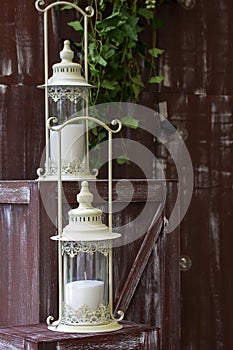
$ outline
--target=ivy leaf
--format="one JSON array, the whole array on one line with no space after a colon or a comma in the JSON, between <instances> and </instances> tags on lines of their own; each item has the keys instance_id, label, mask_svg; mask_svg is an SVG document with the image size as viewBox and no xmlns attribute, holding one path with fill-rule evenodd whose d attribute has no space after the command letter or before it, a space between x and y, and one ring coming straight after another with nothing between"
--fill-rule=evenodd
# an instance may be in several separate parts
<instances>
[{"instance_id":1,"label":"ivy leaf","mask_svg":"<svg viewBox=\"0 0 233 350\"><path fill-rule=\"evenodd\" d=\"M149 10L151 9L144 8L140 8L138 11L138 14L145 18L145 19L150 20L154 18L154 14L153 11Z\"/></svg>"},{"instance_id":2,"label":"ivy leaf","mask_svg":"<svg viewBox=\"0 0 233 350\"><path fill-rule=\"evenodd\" d=\"M137 26L139 18L133 16L129 16L128 19L128 24L133 28L137 29Z\"/></svg>"},{"instance_id":3,"label":"ivy leaf","mask_svg":"<svg viewBox=\"0 0 233 350\"><path fill-rule=\"evenodd\" d=\"M141 75L138 75L136 76L131 79L133 84L137 85L141 87L144 87L144 85L141 79Z\"/></svg>"},{"instance_id":4,"label":"ivy leaf","mask_svg":"<svg viewBox=\"0 0 233 350\"><path fill-rule=\"evenodd\" d=\"M61 10L71 10L72 8L72 6L68 5L66 5L62 7Z\"/></svg>"},{"instance_id":5,"label":"ivy leaf","mask_svg":"<svg viewBox=\"0 0 233 350\"><path fill-rule=\"evenodd\" d=\"M105 130L101 130L98 135L98 140L100 144L102 141L107 139L107 134Z\"/></svg>"},{"instance_id":6,"label":"ivy leaf","mask_svg":"<svg viewBox=\"0 0 233 350\"><path fill-rule=\"evenodd\" d=\"M105 80L101 83L101 87L102 87L109 90L114 90L117 83L117 82Z\"/></svg>"},{"instance_id":7,"label":"ivy leaf","mask_svg":"<svg viewBox=\"0 0 233 350\"><path fill-rule=\"evenodd\" d=\"M162 76L153 76L155 77L151 77L149 81L149 83L157 83L157 84L161 83L164 79L164 77Z\"/></svg>"},{"instance_id":8,"label":"ivy leaf","mask_svg":"<svg viewBox=\"0 0 233 350\"><path fill-rule=\"evenodd\" d=\"M141 87L144 87L144 85L141 79L141 75L137 75L137 76L132 78L131 81L132 79L132 87L135 97L136 100L138 100L141 89Z\"/></svg>"},{"instance_id":9,"label":"ivy leaf","mask_svg":"<svg viewBox=\"0 0 233 350\"><path fill-rule=\"evenodd\" d=\"M121 13L117 12L116 12L111 15L107 17L101 21L98 21L96 24L98 31L99 29L99 34L103 34L113 30L117 28L118 27L122 26L125 22L126 21L122 20L122 16Z\"/></svg>"},{"instance_id":10,"label":"ivy leaf","mask_svg":"<svg viewBox=\"0 0 233 350\"><path fill-rule=\"evenodd\" d=\"M107 60L112 57L115 53L115 50L111 48L110 50L109 47L106 45L104 45L102 49L102 56L103 56L105 60Z\"/></svg>"},{"instance_id":11,"label":"ivy leaf","mask_svg":"<svg viewBox=\"0 0 233 350\"><path fill-rule=\"evenodd\" d=\"M135 96L135 100L137 101L139 97L140 91L140 87L137 85L132 85L132 88Z\"/></svg>"},{"instance_id":12,"label":"ivy leaf","mask_svg":"<svg viewBox=\"0 0 233 350\"><path fill-rule=\"evenodd\" d=\"M138 35L136 30L137 29L133 27L132 28L130 24L125 24L124 26L125 32L125 36L126 36L134 41L138 41Z\"/></svg>"},{"instance_id":13,"label":"ivy leaf","mask_svg":"<svg viewBox=\"0 0 233 350\"><path fill-rule=\"evenodd\" d=\"M95 57L95 62L99 64L100 64L100 65L105 67L107 65L107 61L100 55L99 55Z\"/></svg>"},{"instance_id":14,"label":"ivy leaf","mask_svg":"<svg viewBox=\"0 0 233 350\"><path fill-rule=\"evenodd\" d=\"M91 132L94 134L92 135L98 136L98 132L97 127L93 128L92 127Z\"/></svg>"},{"instance_id":15,"label":"ivy leaf","mask_svg":"<svg viewBox=\"0 0 233 350\"><path fill-rule=\"evenodd\" d=\"M89 68L91 73L93 77L98 77L99 73L99 71L95 66L94 64L89 63Z\"/></svg>"},{"instance_id":16,"label":"ivy leaf","mask_svg":"<svg viewBox=\"0 0 233 350\"><path fill-rule=\"evenodd\" d=\"M93 62L96 55L96 47L95 43L90 43L88 48L89 50L89 56L92 58Z\"/></svg>"},{"instance_id":17,"label":"ivy leaf","mask_svg":"<svg viewBox=\"0 0 233 350\"><path fill-rule=\"evenodd\" d=\"M125 37L125 29L124 31L119 29L120 28L118 28L113 31L109 33L108 38L117 46L115 47L119 47L124 41Z\"/></svg>"},{"instance_id":18,"label":"ivy leaf","mask_svg":"<svg viewBox=\"0 0 233 350\"><path fill-rule=\"evenodd\" d=\"M138 129L137 128L139 124L139 120L136 119L131 116L124 116L126 117L122 117L121 120L121 121L124 126L134 129Z\"/></svg>"},{"instance_id":19,"label":"ivy leaf","mask_svg":"<svg viewBox=\"0 0 233 350\"><path fill-rule=\"evenodd\" d=\"M157 48L151 48L153 49L149 49L148 51L152 57L156 58L160 55L164 53L164 50Z\"/></svg>"},{"instance_id":20,"label":"ivy leaf","mask_svg":"<svg viewBox=\"0 0 233 350\"><path fill-rule=\"evenodd\" d=\"M78 21L74 21L66 23L74 29L74 30L79 31L83 31L83 28L80 22Z\"/></svg>"},{"instance_id":21,"label":"ivy leaf","mask_svg":"<svg viewBox=\"0 0 233 350\"><path fill-rule=\"evenodd\" d=\"M130 162L127 156L128 155L122 155L117 158L117 163L121 165L124 164L130 164Z\"/></svg>"},{"instance_id":22,"label":"ivy leaf","mask_svg":"<svg viewBox=\"0 0 233 350\"><path fill-rule=\"evenodd\" d=\"M126 31L128 35L128 37L134 41L138 41L138 36L137 31L130 26L131 25L126 25Z\"/></svg>"}]
</instances>

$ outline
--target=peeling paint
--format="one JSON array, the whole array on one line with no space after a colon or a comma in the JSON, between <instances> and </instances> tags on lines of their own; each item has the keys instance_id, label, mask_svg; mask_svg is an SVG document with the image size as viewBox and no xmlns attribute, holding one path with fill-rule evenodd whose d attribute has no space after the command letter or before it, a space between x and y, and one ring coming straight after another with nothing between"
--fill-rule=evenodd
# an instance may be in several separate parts
<instances>
[{"instance_id":1,"label":"peeling paint","mask_svg":"<svg viewBox=\"0 0 233 350\"><path fill-rule=\"evenodd\" d=\"M2 72L2 76L9 76L13 73L12 68L12 61L10 60L2 60L1 64Z\"/></svg>"}]
</instances>

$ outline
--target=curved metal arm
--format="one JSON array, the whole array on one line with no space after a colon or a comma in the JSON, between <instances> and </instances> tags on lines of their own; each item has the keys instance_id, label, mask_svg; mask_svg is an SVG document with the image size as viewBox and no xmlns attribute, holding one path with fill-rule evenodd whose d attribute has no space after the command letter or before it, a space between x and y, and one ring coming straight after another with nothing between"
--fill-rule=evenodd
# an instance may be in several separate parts
<instances>
[{"instance_id":1,"label":"curved metal arm","mask_svg":"<svg viewBox=\"0 0 233 350\"><path fill-rule=\"evenodd\" d=\"M121 130L122 126L122 124L120 120L116 119L112 120L111 125L116 126L114 125L118 125L118 128L115 130L109 127L107 124L96 118L87 116L78 116L67 121L62 124L58 125L55 129L51 124L52 123L57 123L58 121L59 120L55 117L50 117L47 122L47 126L50 130L55 131L59 131L63 129L65 127L70 124L72 124L77 121L84 120L88 120L96 122L96 124L97 124L103 127L109 132L113 133L117 133Z\"/></svg>"},{"instance_id":2,"label":"curved metal arm","mask_svg":"<svg viewBox=\"0 0 233 350\"><path fill-rule=\"evenodd\" d=\"M115 315L111 315L111 316L113 320L118 322L119 321L123 320L124 316L124 312L120 310L116 312L118 313L117 314L120 316L117 318L113 316Z\"/></svg>"},{"instance_id":3,"label":"curved metal arm","mask_svg":"<svg viewBox=\"0 0 233 350\"><path fill-rule=\"evenodd\" d=\"M94 14L94 10L92 6L89 6L85 8L85 11L83 10L78 6L76 4L65 1L58 1L53 3L49 5L44 8L39 7L45 5L45 1L43 0L36 0L35 5L35 6L38 11L43 13L46 12L52 8L56 6L60 6L61 5L65 6L66 5L70 6L75 9L83 15L83 16L88 17L92 17Z\"/></svg>"}]
</instances>

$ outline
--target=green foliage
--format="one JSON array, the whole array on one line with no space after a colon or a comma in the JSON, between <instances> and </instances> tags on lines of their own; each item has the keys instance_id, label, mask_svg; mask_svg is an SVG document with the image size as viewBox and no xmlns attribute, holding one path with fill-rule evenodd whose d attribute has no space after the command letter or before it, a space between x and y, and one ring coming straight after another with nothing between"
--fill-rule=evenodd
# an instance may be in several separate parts
<instances>
[{"instance_id":1,"label":"green foliage","mask_svg":"<svg viewBox=\"0 0 233 350\"><path fill-rule=\"evenodd\" d=\"M162 76L154 76L156 77L151 77L149 81L151 83L157 83L157 84L161 83L164 79L164 77Z\"/></svg>"},{"instance_id":2,"label":"green foliage","mask_svg":"<svg viewBox=\"0 0 233 350\"><path fill-rule=\"evenodd\" d=\"M160 77L156 78L157 76L156 60L164 51L156 47L156 30L162 25L157 16L156 8L151 8L141 1L137 0L123 1L125 0L110 0L92 1L90 0L88 4L93 6L95 10L95 15L90 21L88 42L89 41L88 49L89 69L89 80L96 88L91 92L90 101L91 105L102 103L119 101L128 102L138 102L140 98L140 93L147 84L161 82ZM147 47L147 45L142 39L146 28L150 27L152 34L152 47ZM82 36L83 32L82 18L80 22L77 20L67 23ZM148 67L148 77L146 81L142 81L142 71L143 67ZM138 63L144 61L143 64Z\"/></svg>"},{"instance_id":3,"label":"green foliage","mask_svg":"<svg viewBox=\"0 0 233 350\"><path fill-rule=\"evenodd\" d=\"M159 56L160 55L165 52L163 51L165 50L162 50L158 48L151 48L153 49L149 49L148 51L151 56L155 58L158 58Z\"/></svg>"},{"instance_id":4,"label":"green foliage","mask_svg":"<svg viewBox=\"0 0 233 350\"><path fill-rule=\"evenodd\" d=\"M147 1L131 0L127 1L121 0L102 0L98 1L90 0L89 5L93 6L95 10L95 14L89 23L88 46L89 82L97 88L91 89L89 103L93 106L101 103L116 102L132 102L137 103L140 98L140 94L147 84L160 84L164 77L157 75L157 70L156 59L165 51L156 47L156 31L163 25L157 15L155 1ZM99 143L107 139L107 134L104 128L97 127L92 127L90 135L90 146L96 154L95 166L100 165ZM126 116L121 119L122 125L136 130L140 122L131 116ZM78 32L81 38L83 37L83 18L80 21L76 20L67 24ZM125 164L129 163L126 150L122 142L122 148L123 154L117 160L119 164ZM150 46L141 38L145 37L144 32L146 28L150 28L151 41ZM77 45L80 52L82 47L79 42ZM142 81L142 76L147 76L146 80ZM70 7L66 5L63 9L67 10ZM158 0L158 6L164 0ZM145 68L148 70L145 75Z\"/></svg>"},{"instance_id":5,"label":"green foliage","mask_svg":"<svg viewBox=\"0 0 233 350\"><path fill-rule=\"evenodd\" d=\"M137 128L139 125L139 121L131 116L126 116L121 118L122 125L133 129L137 129Z\"/></svg>"}]
</instances>

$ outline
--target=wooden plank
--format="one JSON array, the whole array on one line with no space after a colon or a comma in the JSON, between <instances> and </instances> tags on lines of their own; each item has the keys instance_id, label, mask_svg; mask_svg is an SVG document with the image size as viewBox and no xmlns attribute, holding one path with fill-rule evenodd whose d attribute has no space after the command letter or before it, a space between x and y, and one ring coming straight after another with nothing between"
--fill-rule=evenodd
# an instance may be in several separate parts
<instances>
[{"instance_id":1,"label":"wooden plank","mask_svg":"<svg viewBox=\"0 0 233 350\"><path fill-rule=\"evenodd\" d=\"M180 255L180 237L179 226L173 232L167 233L165 228L164 233L160 236L158 244L159 250L160 278L160 294L161 316L161 350L175 350L180 349L180 269L179 265ZM178 187L177 182L168 182L167 186L168 192L165 211L168 221L175 203Z\"/></svg>"},{"instance_id":2,"label":"wooden plank","mask_svg":"<svg viewBox=\"0 0 233 350\"><path fill-rule=\"evenodd\" d=\"M122 322L123 328L119 331L103 333L89 333L85 334L73 333L66 333L49 331L45 324L23 326L3 328L2 326L0 329L0 349L15 350L21 349L24 350L54 350L58 349L63 350L79 349L86 350L92 349L93 350L113 350L117 349L138 350L138 349L145 350L159 350L159 330L155 328L144 325L127 322Z\"/></svg>"},{"instance_id":3,"label":"wooden plank","mask_svg":"<svg viewBox=\"0 0 233 350\"><path fill-rule=\"evenodd\" d=\"M0 324L23 324L21 323L39 322L38 314L39 302L38 266L39 262L38 251L38 242L39 238L38 231L38 208L37 204L38 200L37 183L33 182L23 182L1 182L2 187L10 190L10 203L0 203L0 240L5 243L1 245L0 262L1 279L0 288L0 302L1 306L0 319ZM26 199L24 195L26 192Z\"/></svg>"},{"instance_id":4,"label":"wooden plank","mask_svg":"<svg viewBox=\"0 0 233 350\"><path fill-rule=\"evenodd\" d=\"M152 202L156 201L158 202L165 201L166 197L166 180L155 180L151 179L145 180L119 180L113 179L113 201L122 202L130 202L134 203L139 202L146 202L144 201ZM99 180L95 181L91 180L89 183L89 187L94 196L94 201L98 203L108 200L108 180ZM76 202L76 194L80 191L79 183L77 182L70 183L64 182L64 193L67 202L74 203ZM44 183L40 183L41 188L45 187L54 186L55 193L57 192L56 187L56 182Z\"/></svg>"},{"instance_id":5,"label":"wooden plank","mask_svg":"<svg viewBox=\"0 0 233 350\"><path fill-rule=\"evenodd\" d=\"M30 201L30 189L28 186L29 182L20 182L14 181L10 182L2 181L0 183L0 204L28 204Z\"/></svg>"},{"instance_id":6,"label":"wooden plank","mask_svg":"<svg viewBox=\"0 0 233 350\"><path fill-rule=\"evenodd\" d=\"M132 299L137 286L141 278L150 256L158 238L161 233L163 225L163 217L162 213L163 211L160 206L157 211L147 233L146 234L139 251L134 261L127 279L126 279L125 283L115 307L115 314L119 310L126 312L130 303Z\"/></svg>"}]
</instances>

